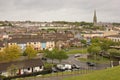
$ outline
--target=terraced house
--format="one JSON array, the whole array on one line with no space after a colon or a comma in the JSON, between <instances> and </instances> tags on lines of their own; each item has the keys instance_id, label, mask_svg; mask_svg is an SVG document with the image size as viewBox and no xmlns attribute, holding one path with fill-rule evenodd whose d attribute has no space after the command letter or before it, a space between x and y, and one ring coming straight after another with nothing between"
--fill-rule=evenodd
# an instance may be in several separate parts
<instances>
[{"instance_id":1,"label":"terraced house","mask_svg":"<svg viewBox=\"0 0 120 80\"><path fill-rule=\"evenodd\" d=\"M116 42L120 42L120 34L116 35L112 35L105 37L112 40Z\"/></svg>"},{"instance_id":2,"label":"terraced house","mask_svg":"<svg viewBox=\"0 0 120 80\"><path fill-rule=\"evenodd\" d=\"M10 36L6 39L3 39L1 43L2 45L2 42L5 46L6 42L8 46L12 45L16 45L20 46L22 50L26 50L25 49L27 45L31 45L35 48L33 49L39 50L50 49L50 50L56 47L62 47L63 45L66 46L64 45L69 44L69 40L75 36L71 33L44 33L40 35L34 34L22 34L8 35Z\"/></svg>"},{"instance_id":3,"label":"terraced house","mask_svg":"<svg viewBox=\"0 0 120 80\"><path fill-rule=\"evenodd\" d=\"M9 47L10 45L14 45L15 44L21 47L22 51L23 50L25 49L27 45L31 45L35 48L33 49L40 50L49 49L53 49L55 46L55 42L52 40L43 39L43 37L39 36L32 36L26 35L22 35L18 37L12 37L8 42Z\"/></svg>"},{"instance_id":4,"label":"terraced house","mask_svg":"<svg viewBox=\"0 0 120 80\"><path fill-rule=\"evenodd\" d=\"M28 60L16 61L10 62L6 62L0 63L0 74L7 77L10 76L15 76L20 75L29 74L42 71L43 69L43 62L39 59L30 59Z\"/></svg>"}]
</instances>

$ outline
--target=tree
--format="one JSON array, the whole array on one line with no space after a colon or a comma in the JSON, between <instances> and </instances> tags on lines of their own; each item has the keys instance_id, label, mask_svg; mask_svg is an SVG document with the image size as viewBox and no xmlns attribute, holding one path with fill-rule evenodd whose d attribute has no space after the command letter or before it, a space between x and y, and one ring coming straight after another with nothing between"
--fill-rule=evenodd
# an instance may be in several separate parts
<instances>
[{"instance_id":1,"label":"tree","mask_svg":"<svg viewBox=\"0 0 120 80\"><path fill-rule=\"evenodd\" d=\"M92 38L91 41L93 43L100 43L100 38Z\"/></svg>"},{"instance_id":2,"label":"tree","mask_svg":"<svg viewBox=\"0 0 120 80\"><path fill-rule=\"evenodd\" d=\"M45 50L45 56L50 59L52 60L52 64L54 59L58 59L60 63L63 59L67 59L68 57L66 53L64 52L66 51L55 49L51 50L53 51Z\"/></svg>"},{"instance_id":3,"label":"tree","mask_svg":"<svg viewBox=\"0 0 120 80\"><path fill-rule=\"evenodd\" d=\"M64 52L66 51L61 50L57 50L56 57L56 59L58 59L60 63L62 63L60 62L64 59L67 59L68 57L68 55Z\"/></svg>"},{"instance_id":4,"label":"tree","mask_svg":"<svg viewBox=\"0 0 120 80\"><path fill-rule=\"evenodd\" d=\"M79 41L83 44L81 45L86 45L87 41L83 39Z\"/></svg>"},{"instance_id":5,"label":"tree","mask_svg":"<svg viewBox=\"0 0 120 80\"><path fill-rule=\"evenodd\" d=\"M0 52L0 62L5 61L6 60L6 56L5 52L1 51Z\"/></svg>"},{"instance_id":6,"label":"tree","mask_svg":"<svg viewBox=\"0 0 120 80\"><path fill-rule=\"evenodd\" d=\"M96 44L92 44L92 45L87 48L89 49L87 49L90 54L94 56L95 56L96 60L97 58L97 56L101 50L101 47Z\"/></svg>"},{"instance_id":7,"label":"tree","mask_svg":"<svg viewBox=\"0 0 120 80\"><path fill-rule=\"evenodd\" d=\"M44 56L52 60L52 64L53 62L53 60L56 59L56 49L51 50L53 51L45 50L44 53L45 53Z\"/></svg>"},{"instance_id":8,"label":"tree","mask_svg":"<svg viewBox=\"0 0 120 80\"><path fill-rule=\"evenodd\" d=\"M110 46L116 45L115 44L115 42L111 41L113 40L102 38L94 38L91 40L92 44L96 44L101 47L102 51L105 52L110 48Z\"/></svg>"},{"instance_id":9,"label":"tree","mask_svg":"<svg viewBox=\"0 0 120 80\"><path fill-rule=\"evenodd\" d=\"M16 74L18 69L17 66L13 65L9 66L11 67L8 67L7 71L9 74L9 76L14 76L18 74Z\"/></svg>"},{"instance_id":10,"label":"tree","mask_svg":"<svg viewBox=\"0 0 120 80\"><path fill-rule=\"evenodd\" d=\"M119 56L120 58L120 50L114 49L110 49L108 50L110 61L111 66L113 67L113 63L112 58L114 57L118 57Z\"/></svg>"},{"instance_id":11,"label":"tree","mask_svg":"<svg viewBox=\"0 0 120 80\"><path fill-rule=\"evenodd\" d=\"M32 58L36 56L37 52L32 45L27 45L25 50L23 54L23 55L29 57L27 58Z\"/></svg>"},{"instance_id":12,"label":"tree","mask_svg":"<svg viewBox=\"0 0 120 80\"><path fill-rule=\"evenodd\" d=\"M9 61L11 61L15 60L19 58L21 54L21 50L19 46L15 45L12 45L5 47L3 51L3 54L6 56L4 58Z\"/></svg>"},{"instance_id":13,"label":"tree","mask_svg":"<svg viewBox=\"0 0 120 80\"><path fill-rule=\"evenodd\" d=\"M101 48L103 51L107 51L110 47L110 46L114 45L114 42L112 40L106 39L102 39L100 44Z\"/></svg>"},{"instance_id":14,"label":"tree","mask_svg":"<svg viewBox=\"0 0 120 80\"><path fill-rule=\"evenodd\" d=\"M112 55L112 57L115 56L120 56L120 50L114 49L109 49L108 51L111 57Z\"/></svg>"}]
</instances>

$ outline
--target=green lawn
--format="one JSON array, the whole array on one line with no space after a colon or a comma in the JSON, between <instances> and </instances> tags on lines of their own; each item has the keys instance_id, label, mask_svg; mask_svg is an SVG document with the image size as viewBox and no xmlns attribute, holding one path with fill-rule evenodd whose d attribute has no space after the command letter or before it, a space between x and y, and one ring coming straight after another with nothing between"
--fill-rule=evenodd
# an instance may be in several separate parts
<instances>
[{"instance_id":1,"label":"green lawn","mask_svg":"<svg viewBox=\"0 0 120 80\"><path fill-rule=\"evenodd\" d=\"M87 50L87 48L82 48L80 49L72 49L68 51L67 50L67 54L73 54L80 53L84 54L88 53Z\"/></svg>"},{"instance_id":2,"label":"green lawn","mask_svg":"<svg viewBox=\"0 0 120 80\"><path fill-rule=\"evenodd\" d=\"M107 58L101 57L100 56L98 60L92 59L80 58L77 59L80 60L82 62L88 62L101 63L109 63L111 61Z\"/></svg>"},{"instance_id":3,"label":"green lawn","mask_svg":"<svg viewBox=\"0 0 120 80\"><path fill-rule=\"evenodd\" d=\"M90 73L94 71L95 70L78 70L76 71L67 71L55 73L47 74L39 76L34 76L22 78L17 78L17 80L26 80L33 79L34 80L35 77L40 78L44 78L42 77L46 78L58 76L72 75L80 74L83 73L81 74ZM13 80L14 80L14 79L13 78Z\"/></svg>"},{"instance_id":4,"label":"green lawn","mask_svg":"<svg viewBox=\"0 0 120 80\"><path fill-rule=\"evenodd\" d=\"M80 76L67 78L63 79L64 80L120 80L120 66L116 67L103 70L97 71L96 71L92 73L85 74Z\"/></svg>"}]
</instances>

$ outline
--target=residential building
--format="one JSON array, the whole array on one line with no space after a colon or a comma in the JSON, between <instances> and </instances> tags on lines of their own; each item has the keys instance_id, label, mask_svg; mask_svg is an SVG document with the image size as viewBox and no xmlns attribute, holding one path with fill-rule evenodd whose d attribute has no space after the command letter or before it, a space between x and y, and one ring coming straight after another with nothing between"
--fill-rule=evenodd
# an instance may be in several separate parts
<instances>
[{"instance_id":1,"label":"residential building","mask_svg":"<svg viewBox=\"0 0 120 80\"><path fill-rule=\"evenodd\" d=\"M43 66L43 62L39 59L30 59L28 60L24 60L18 61L8 62L0 63L0 74L7 77L10 76L14 76L28 74L42 71L44 67ZM10 70L9 71L10 67L12 67L16 69L14 73L15 74L12 74L9 72Z\"/></svg>"},{"instance_id":2,"label":"residential building","mask_svg":"<svg viewBox=\"0 0 120 80\"><path fill-rule=\"evenodd\" d=\"M120 33L119 35L115 35L107 36L106 38L110 39L115 42L120 42Z\"/></svg>"}]
</instances>

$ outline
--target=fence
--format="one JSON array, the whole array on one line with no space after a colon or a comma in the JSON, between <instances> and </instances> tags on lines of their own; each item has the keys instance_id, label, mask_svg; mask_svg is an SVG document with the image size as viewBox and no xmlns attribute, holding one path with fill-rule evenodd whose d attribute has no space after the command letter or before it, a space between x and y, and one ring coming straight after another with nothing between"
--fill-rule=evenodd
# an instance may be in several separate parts
<instances>
[{"instance_id":1,"label":"fence","mask_svg":"<svg viewBox=\"0 0 120 80\"><path fill-rule=\"evenodd\" d=\"M60 80L63 78L71 76L69 77L74 76L76 76L84 74L90 73L96 70L96 68L94 67L90 67L86 69L84 68L73 70L69 70L58 72L52 72L48 74L40 74L29 77L27 77L16 79L19 80L57 80L55 79ZM15 80L14 78L13 80Z\"/></svg>"}]
</instances>

